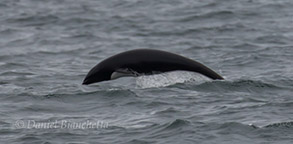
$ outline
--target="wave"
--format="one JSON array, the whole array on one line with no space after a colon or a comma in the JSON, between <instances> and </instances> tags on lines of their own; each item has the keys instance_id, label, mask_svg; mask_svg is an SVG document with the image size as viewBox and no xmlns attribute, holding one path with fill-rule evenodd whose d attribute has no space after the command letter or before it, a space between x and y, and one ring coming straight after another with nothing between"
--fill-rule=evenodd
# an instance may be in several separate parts
<instances>
[{"instance_id":1,"label":"wave","mask_svg":"<svg viewBox=\"0 0 293 144\"><path fill-rule=\"evenodd\" d=\"M233 11L225 10L221 10L223 11L216 11L208 12L203 14L199 14L188 16L186 16L183 18L176 20L178 22L188 22L202 19L206 18L210 19L219 18L219 19L221 18L230 17L235 14Z\"/></svg>"},{"instance_id":2,"label":"wave","mask_svg":"<svg viewBox=\"0 0 293 144\"><path fill-rule=\"evenodd\" d=\"M201 83L207 81L211 80L210 79L200 74L192 72L182 71L173 71L175 72L170 72L159 74L152 75L146 76L142 76L138 77L136 81L136 85L140 88L162 87L164 87L178 83L191 82L191 81L195 83Z\"/></svg>"},{"instance_id":3,"label":"wave","mask_svg":"<svg viewBox=\"0 0 293 144\"><path fill-rule=\"evenodd\" d=\"M293 121L290 121L286 122L281 122L269 124L263 127L266 128L293 128Z\"/></svg>"},{"instance_id":4,"label":"wave","mask_svg":"<svg viewBox=\"0 0 293 144\"><path fill-rule=\"evenodd\" d=\"M27 16L12 18L7 19L8 22L14 24L25 26L41 26L50 24L55 23L59 20L59 17L55 15L30 15L28 16Z\"/></svg>"},{"instance_id":5,"label":"wave","mask_svg":"<svg viewBox=\"0 0 293 144\"><path fill-rule=\"evenodd\" d=\"M188 27L180 29L159 29L161 30L153 29L149 29L142 32L140 31L134 35L141 36L156 36L160 37L171 36L181 36L179 37L186 36L191 36L205 33L212 32L231 32L235 31L239 29L244 29L248 28L247 26L241 23L237 22L233 22L229 24L221 24L217 23L210 25L204 25Z\"/></svg>"},{"instance_id":6,"label":"wave","mask_svg":"<svg viewBox=\"0 0 293 144\"><path fill-rule=\"evenodd\" d=\"M268 91L283 90L287 88L277 84L273 84L259 80L240 79L238 80L231 80L233 81L227 80L221 80L209 81L201 83L200 84L196 83L195 84L191 82L182 84L176 84L169 87L174 87L183 89L187 89L200 91L219 92L253 92Z\"/></svg>"}]
</instances>

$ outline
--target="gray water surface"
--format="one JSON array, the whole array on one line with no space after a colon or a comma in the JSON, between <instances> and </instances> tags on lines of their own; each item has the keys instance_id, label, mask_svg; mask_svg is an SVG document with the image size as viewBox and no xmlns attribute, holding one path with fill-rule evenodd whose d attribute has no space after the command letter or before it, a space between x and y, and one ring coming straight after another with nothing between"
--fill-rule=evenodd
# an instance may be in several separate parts
<instances>
[{"instance_id":1,"label":"gray water surface","mask_svg":"<svg viewBox=\"0 0 293 144\"><path fill-rule=\"evenodd\" d=\"M293 1L288 0L142 0L18 0L1 0L0 6L0 143L41 143L45 144L66 143L116 143L139 144L154 143L163 144L170 143L191 144L195 143L218 144L277 143L288 144L293 142L293 67ZM137 78L123 78L87 86L80 85L88 71L99 62L108 57L121 52L140 48L159 49L182 55L202 63L224 76L226 81L200 81L187 77L181 71L172 76L164 75L161 82L156 76ZM86 123L87 127L73 125Z\"/></svg>"}]
</instances>

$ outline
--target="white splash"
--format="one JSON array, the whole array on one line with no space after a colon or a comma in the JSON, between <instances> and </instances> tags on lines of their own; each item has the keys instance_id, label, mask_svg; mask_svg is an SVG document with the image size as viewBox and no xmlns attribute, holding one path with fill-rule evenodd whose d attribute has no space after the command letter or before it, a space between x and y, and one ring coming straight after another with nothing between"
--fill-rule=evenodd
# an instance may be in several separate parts
<instances>
[{"instance_id":1,"label":"white splash","mask_svg":"<svg viewBox=\"0 0 293 144\"><path fill-rule=\"evenodd\" d=\"M162 87L163 87L175 84L177 83L194 82L197 84L198 84L211 80L211 79L205 76L198 73L185 71L172 71L174 72L161 73L163 74L147 75L139 76L136 80L136 85L140 88Z\"/></svg>"}]
</instances>

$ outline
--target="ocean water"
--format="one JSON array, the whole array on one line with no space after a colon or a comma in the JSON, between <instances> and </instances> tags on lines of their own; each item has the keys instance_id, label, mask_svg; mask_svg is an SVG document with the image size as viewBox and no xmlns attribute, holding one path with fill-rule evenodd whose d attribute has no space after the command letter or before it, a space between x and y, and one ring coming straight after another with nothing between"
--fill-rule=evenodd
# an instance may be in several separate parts
<instances>
[{"instance_id":1,"label":"ocean water","mask_svg":"<svg viewBox=\"0 0 293 144\"><path fill-rule=\"evenodd\" d=\"M293 0L127 0L1 0L0 5L0 143L54 144L58 143L79 144L97 143L102 144L116 143L135 144L163 144L170 143L191 144L195 143L214 144L245 144L249 143L262 144L289 144L293 142L293 11ZM225 81L212 81L195 76L194 73L177 72L134 78L124 78L85 86L81 84L88 71L99 62L108 57L121 52L140 48L159 49L179 54L202 63L224 76Z\"/></svg>"}]
</instances>

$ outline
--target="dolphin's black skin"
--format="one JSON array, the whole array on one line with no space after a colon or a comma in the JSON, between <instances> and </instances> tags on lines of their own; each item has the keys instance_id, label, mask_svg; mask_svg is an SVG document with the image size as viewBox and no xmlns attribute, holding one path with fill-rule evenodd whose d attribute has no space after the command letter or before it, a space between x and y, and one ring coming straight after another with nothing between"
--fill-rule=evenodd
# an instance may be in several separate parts
<instances>
[{"instance_id":1,"label":"dolphin's black skin","mask_svg":"<svg viewBox=\"0 0 293 144\"><path fill-rule=\"evenodd\" d=\"M215 80L217 79L221 80L224 78L212 70L200 63L195 61L176 54L159 50L147 49L135 49L137 50L132 50L120 53L116 55L110 57L104 60L91 69L85 78L82 84L90 84L98 82L105 81L113 79L114 74L119 73L126 74L123 76L137 76L141 74L147 75L156 73L160 73L179 70L189 71L196 72ZM121 77L120 75L114 78Z\"/></svg>"}]
</instances>

